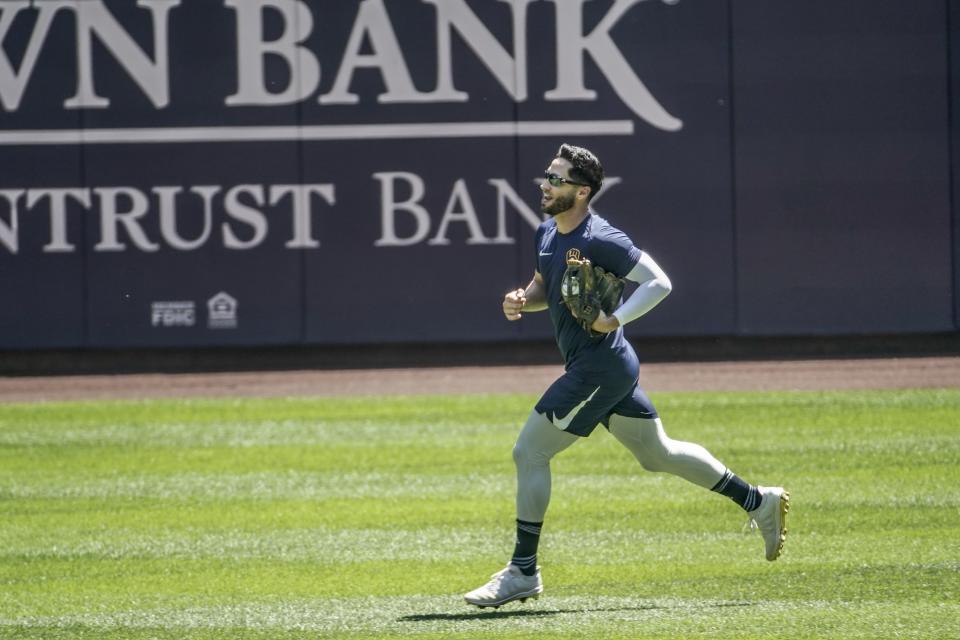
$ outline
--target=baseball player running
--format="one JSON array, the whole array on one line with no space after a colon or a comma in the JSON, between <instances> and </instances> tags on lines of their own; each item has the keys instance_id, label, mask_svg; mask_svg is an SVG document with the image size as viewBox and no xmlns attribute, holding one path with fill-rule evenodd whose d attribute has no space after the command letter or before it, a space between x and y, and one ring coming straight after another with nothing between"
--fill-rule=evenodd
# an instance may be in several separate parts
<instances>
[{"instance_id":1,"label":"baseball player running","mask_svg":"<svg viewBox=\"0 0 960 640\"><path fill-rule=\"evenodd\" d=\"M544 589L536 552L551 493L550 458L588 436L600 422L633 454L645 470L670 473L729 498L747 512L751 525L759 528L764 539L766 560L774 561L780 556L785 538L785 517L789 507L789 494L781 487L753 486L729 470L700 445L669 439L652 403L638 384L639 362L621 327L645 314L671 292L671 281L650 255L637 248L625 234L591 211L588 204L602 186L604 171L597 157L586 149L564 144L550 163L540 187L542 192L541 211L550 216L536 231L537 266L528 287L507 292L501 305L508 321L520 320L524 313L548 309L566 366L565 373L546 390L531 412L512 451L517 471L516 542L510 562L484 585L464 595L467 604L495 608L512 601L538 597ZM611 314L600 311L588 332L565 304L561 290L568 261L585 259L609 272L639 285Z\"/></svg>"}]
</instances>

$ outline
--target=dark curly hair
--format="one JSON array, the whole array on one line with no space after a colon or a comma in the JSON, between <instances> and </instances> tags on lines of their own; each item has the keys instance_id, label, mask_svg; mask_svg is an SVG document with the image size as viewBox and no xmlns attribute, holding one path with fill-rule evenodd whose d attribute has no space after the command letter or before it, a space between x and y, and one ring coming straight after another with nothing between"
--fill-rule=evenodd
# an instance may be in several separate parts
<instances>
[{"instance_id":1,"label":"dark curly hair","mask_svg":"<svg viewBox=\"0 0 960 640\"><path fill-rule=\"evenodd\" d=\"M570 178L577 182L583 183L591 187L588 201L594 197L602 186L604 175L604 169L598 158L590 150L565 143L561 145L555 156L564 159L571 163L572 167L569 171Z\"/></svg>"}]
</instances>

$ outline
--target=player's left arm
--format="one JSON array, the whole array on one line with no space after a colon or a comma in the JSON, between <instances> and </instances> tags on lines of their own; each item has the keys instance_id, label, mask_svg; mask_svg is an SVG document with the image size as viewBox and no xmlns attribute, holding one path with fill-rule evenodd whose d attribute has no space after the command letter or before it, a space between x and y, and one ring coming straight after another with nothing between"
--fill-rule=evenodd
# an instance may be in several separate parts
<instances>
[{"instance_id":1,"label":"player's left arm","mask_svg":"<svg viewBox=\"0 0 960 640\"><path fill-rule=\"evenodd\" d=\"M611 315L607 315L602 312L593 325L593 329L599 332L608 333L646 314L664 299L672 291L672 284L667 275L651 256L645 252L641 251L637 262L625 278L639 284L636 289Z\"/></svg>"}]
</instances>

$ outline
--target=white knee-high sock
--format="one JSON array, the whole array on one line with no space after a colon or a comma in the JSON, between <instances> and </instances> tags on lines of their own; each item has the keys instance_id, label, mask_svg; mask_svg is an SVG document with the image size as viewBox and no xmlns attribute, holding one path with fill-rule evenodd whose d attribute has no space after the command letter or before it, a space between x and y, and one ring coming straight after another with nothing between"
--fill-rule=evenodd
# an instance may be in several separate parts
<instances>
[{"instance_id":1,"label":"white knee-high sock","mask_svg":"<svg viewBox=\"0 0 960 640\"><path fill-rule=\"evenodd\" d=\"M580 437L558 429L542 414L532 411L520 434L513 450L513 456L517 471L517 494L516 498L517 518L522 521L539 523L543 521L550 500L551 488L551 478L549 462L553 456L575 443Z\"/></svg>"},{"instance_id":2,"label":"white knee-high sock","mask_svg":"<svg viewBox=\"0 0 960 640\"><path fill-rule=\"evenodd\" d=\"M673 440L667 436L659 418L653 419L630 418L613 414L610 420L609 432L629 449L644 468L651 471L671 473L707 489L714 487L723 476L727 468L715 458L704 448L697 444Z\"/></svg>"}]
</instances>

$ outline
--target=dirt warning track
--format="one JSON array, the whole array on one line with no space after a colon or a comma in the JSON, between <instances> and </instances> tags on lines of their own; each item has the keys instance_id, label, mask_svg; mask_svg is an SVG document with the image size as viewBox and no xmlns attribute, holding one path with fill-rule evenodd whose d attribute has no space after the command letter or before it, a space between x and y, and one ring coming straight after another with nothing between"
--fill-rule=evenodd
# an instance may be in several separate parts
<instances>
[{"instance_id":1,"label":"dirt warning track","mask_svg":"<svg viewBox=\"0 0 960 640\"><path fill-rule=\"evenodd\" d=\"M241 372L0 377L0 402L171 397L243 397L477 393L540 393L563 372L561 364L528 366L493 366ZM641 383L648 392L685 391L820 390L922 388L960 388L960 357L917 357L813 360L661 363L644 364L641 369Z\"/></svg>"}]
</instances>

